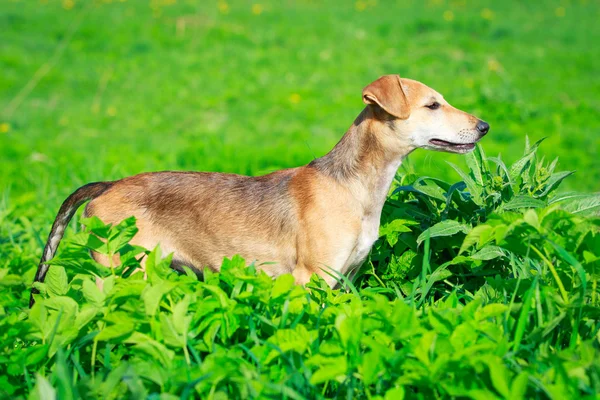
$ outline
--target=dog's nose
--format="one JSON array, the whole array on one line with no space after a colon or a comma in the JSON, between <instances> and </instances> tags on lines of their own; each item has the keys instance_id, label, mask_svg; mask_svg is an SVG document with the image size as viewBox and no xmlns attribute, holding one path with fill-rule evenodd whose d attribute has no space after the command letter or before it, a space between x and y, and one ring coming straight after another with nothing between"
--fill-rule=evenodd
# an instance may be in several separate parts
<instances>
[{"instance_id":1,"label":"dog's nose","mask_svg":"<svg viewBox=\"0 0 600 400\"><path fill-rule=\"evenodd\" d=\"M490 127L489 124L483 121L479 121L476 126L476 128L482 135L486 135L488 132Z\"/></svg>"}]
</instances>

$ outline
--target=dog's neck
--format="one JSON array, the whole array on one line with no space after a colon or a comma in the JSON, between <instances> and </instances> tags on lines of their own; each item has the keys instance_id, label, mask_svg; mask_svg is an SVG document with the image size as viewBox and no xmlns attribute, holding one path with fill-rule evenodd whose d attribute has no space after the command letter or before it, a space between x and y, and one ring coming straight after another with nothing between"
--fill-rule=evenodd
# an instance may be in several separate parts
<instances>
[{"instance_id":1,"label":"dog's neck","mask_svg":"<svg viewBox=\"0 0 600 400\"><path fill-rule=\"evenodd\" d=\"M313 161L310 165L322 173L329 176L348 189L362 204L365 212L380 212L383 206L397 170L403 159L415 148L407 144L402 143L397 132L393 130L391 118L381 110L373 106L367 106L356 119L353 124L335 147L326 155Z\"/></svg>"}]
</instances>

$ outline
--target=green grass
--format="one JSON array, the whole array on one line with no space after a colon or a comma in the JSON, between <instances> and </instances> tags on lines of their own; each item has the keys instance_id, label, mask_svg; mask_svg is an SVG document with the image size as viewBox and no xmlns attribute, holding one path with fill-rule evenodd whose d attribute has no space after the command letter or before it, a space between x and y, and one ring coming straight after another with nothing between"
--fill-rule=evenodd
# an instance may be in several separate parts
<instances>
[{"instance_id":1,"label":"green grass","mask_svg":"<svg viewBox=\"0 0 600 400\"><path fill-rule=\"evenodd\" d=\"M600 86L599 5L594 1L484 2L442 1L266 2L3 0L0 7L0 397L42 397L57 389L59 397L145 397L160 392L219 397L225 393L278 398L358 397L395 398L468 397L557 398L594 397L600 389L598 258L600 254L596 196L559 201L547 164L559 155L557 170L578 171L562 183L561 190L600 191ZM526 134L534 142L543 137L544 168L531 159L526 174L502 174L491 160L479 179L472 158L422 151L410 155L385 210L382 235L350 293L331 291L315 280L309 290L291 289L287 277L274 282L243 268L240 259L226 263L224 274L208 276L204 282L171 273L159 262L149 282L135 276L116 279L114 289L99 293L90 284L95 274L111 274L88 261L84 234L71 229L34 315L27 310L28 289L58 205L77 187L90 181L116 179L146 170L206 170L256 174L304 164L330 150L363 107L359 94L365 85L388 72L420 80L442 93L450 103L489 122L493 128L482 142L488 155L501 155L508 165L522 157ZM446 161L464 167L470 159L470 175L459 175ZM417 180L427 175L443 181Z\"/></svg>"},{"instance_id":2,"label":"green grass","mask_svg":"<svg viewBox=\"0 0 600 400\"><path fill-rule=\"evenodd\" d=\"M420 80L441 92L453 104L488 121L493 128L484 141L489 154L501 153L509 162L517 158L526 134L535 140L548 136L547 157L559 156L562 169L578 170L578 178L567 184L578 190L599 190L600 102L598 27L599 8L595 2L542 2L497 4L486 14L484 3L438 2L365 2L366 10L358 11L354 1L325 7L318 2L261 2L264 12L254 15L250 2L228 3L228 14L220 13L216 2L178 1L169 6L167 1L75 1L73 9L65 10L61 1L5 1L0 6L0 104L5 109L63 43L74 25L75 31L51 69L10 115L0 115L10 131L1 134L0 179L15 198L32 193L41 196L51 210L78 185L95 180L114 179L144 171L170 169L214 170L254 174L307 163L331 149L363 107L360 97L361 88L382 74L394 73ZM460 157L417 151L410 160L419 174L457 179L444 161L460 162ZM446 12L452 12L453 21L443 19ZM556 16L561 6L565 16Z\"/></svg>"}]
</instances>

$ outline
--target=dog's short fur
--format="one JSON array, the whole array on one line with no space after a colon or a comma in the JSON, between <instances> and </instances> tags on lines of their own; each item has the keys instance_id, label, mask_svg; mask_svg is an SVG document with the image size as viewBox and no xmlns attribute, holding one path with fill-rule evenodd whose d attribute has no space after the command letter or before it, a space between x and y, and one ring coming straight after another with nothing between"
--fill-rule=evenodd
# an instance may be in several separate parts
<instances>
[{"instance_id":1,"label":"dog's short fur","mask_svg":"<svg viewBox=\"0 0 600 400\"><path fill-rule=\"evenodd\" d=\"M343 274L351 273L364 261L378 235L381 212L394 176L402 160L417 148L463 153L473 149L475 144L490 128L486 123L449 105L439 93L421 83L387 74L363 89L363 100L367 105L341 140L329 153L305 166L279 171L261 177L250 177L225 173L180 172L145 173L117 181L88 184L74 192L63 204L54 223L35 280L42 281L48 269L46 261L53 257L68 221L83 202L92 199L85 211L86 216L96 216L107 223L117 223L127 217L136 216L139 231L131 242L149 249L160 245L164 254L174 252L174 265L186 265L198 271L206 267L219 270L223 257L239 254L272 276L290 272L299 284L305 284L313 273L319 274L333 287L337 281L326 271L330 269ZM93 254L95 259L107 265L109 260L98 254Z\"/></svg>"}]
</instances>

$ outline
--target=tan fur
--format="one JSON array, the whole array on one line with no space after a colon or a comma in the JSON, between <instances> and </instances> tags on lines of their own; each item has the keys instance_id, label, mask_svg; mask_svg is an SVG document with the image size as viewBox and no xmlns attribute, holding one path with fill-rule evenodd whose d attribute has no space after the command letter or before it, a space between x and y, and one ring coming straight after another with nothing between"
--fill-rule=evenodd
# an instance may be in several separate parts
<instances>
[{"instance_id":1,"label":"tan fur","mask_svg":"<svg viewBox=\"0 0 600 400\"><path fill-rule=\"evenodd\" d=\"M379 221L384 203L398 166L407 155L418 147L465 153L484 133L477 131L478 119L452 107L438 93L419 82L390 75L381 78L365 88L362 98L367 105L341 140L329 153L305 166L276 172L265 176L251 177L223 173L179 172L146 173L116 181L101 194L91 200L86 209L86 216L94 215L107 223L116 223L129 216L136 216L139 232L131 242L151 249L160 244L163 254L174 253L174 265L186 265L200 271L204 268L219 269L223 258L239 254L272 276L291 272L298 283L305 284L313 273L323 276L332 287L338 282L325 271L349 274L362 264L378 235ZM438 111L424 107L433 101L441 103ZM106 265L109 261L95 254L96 259Z\"/></svg>"}]
</instances>

